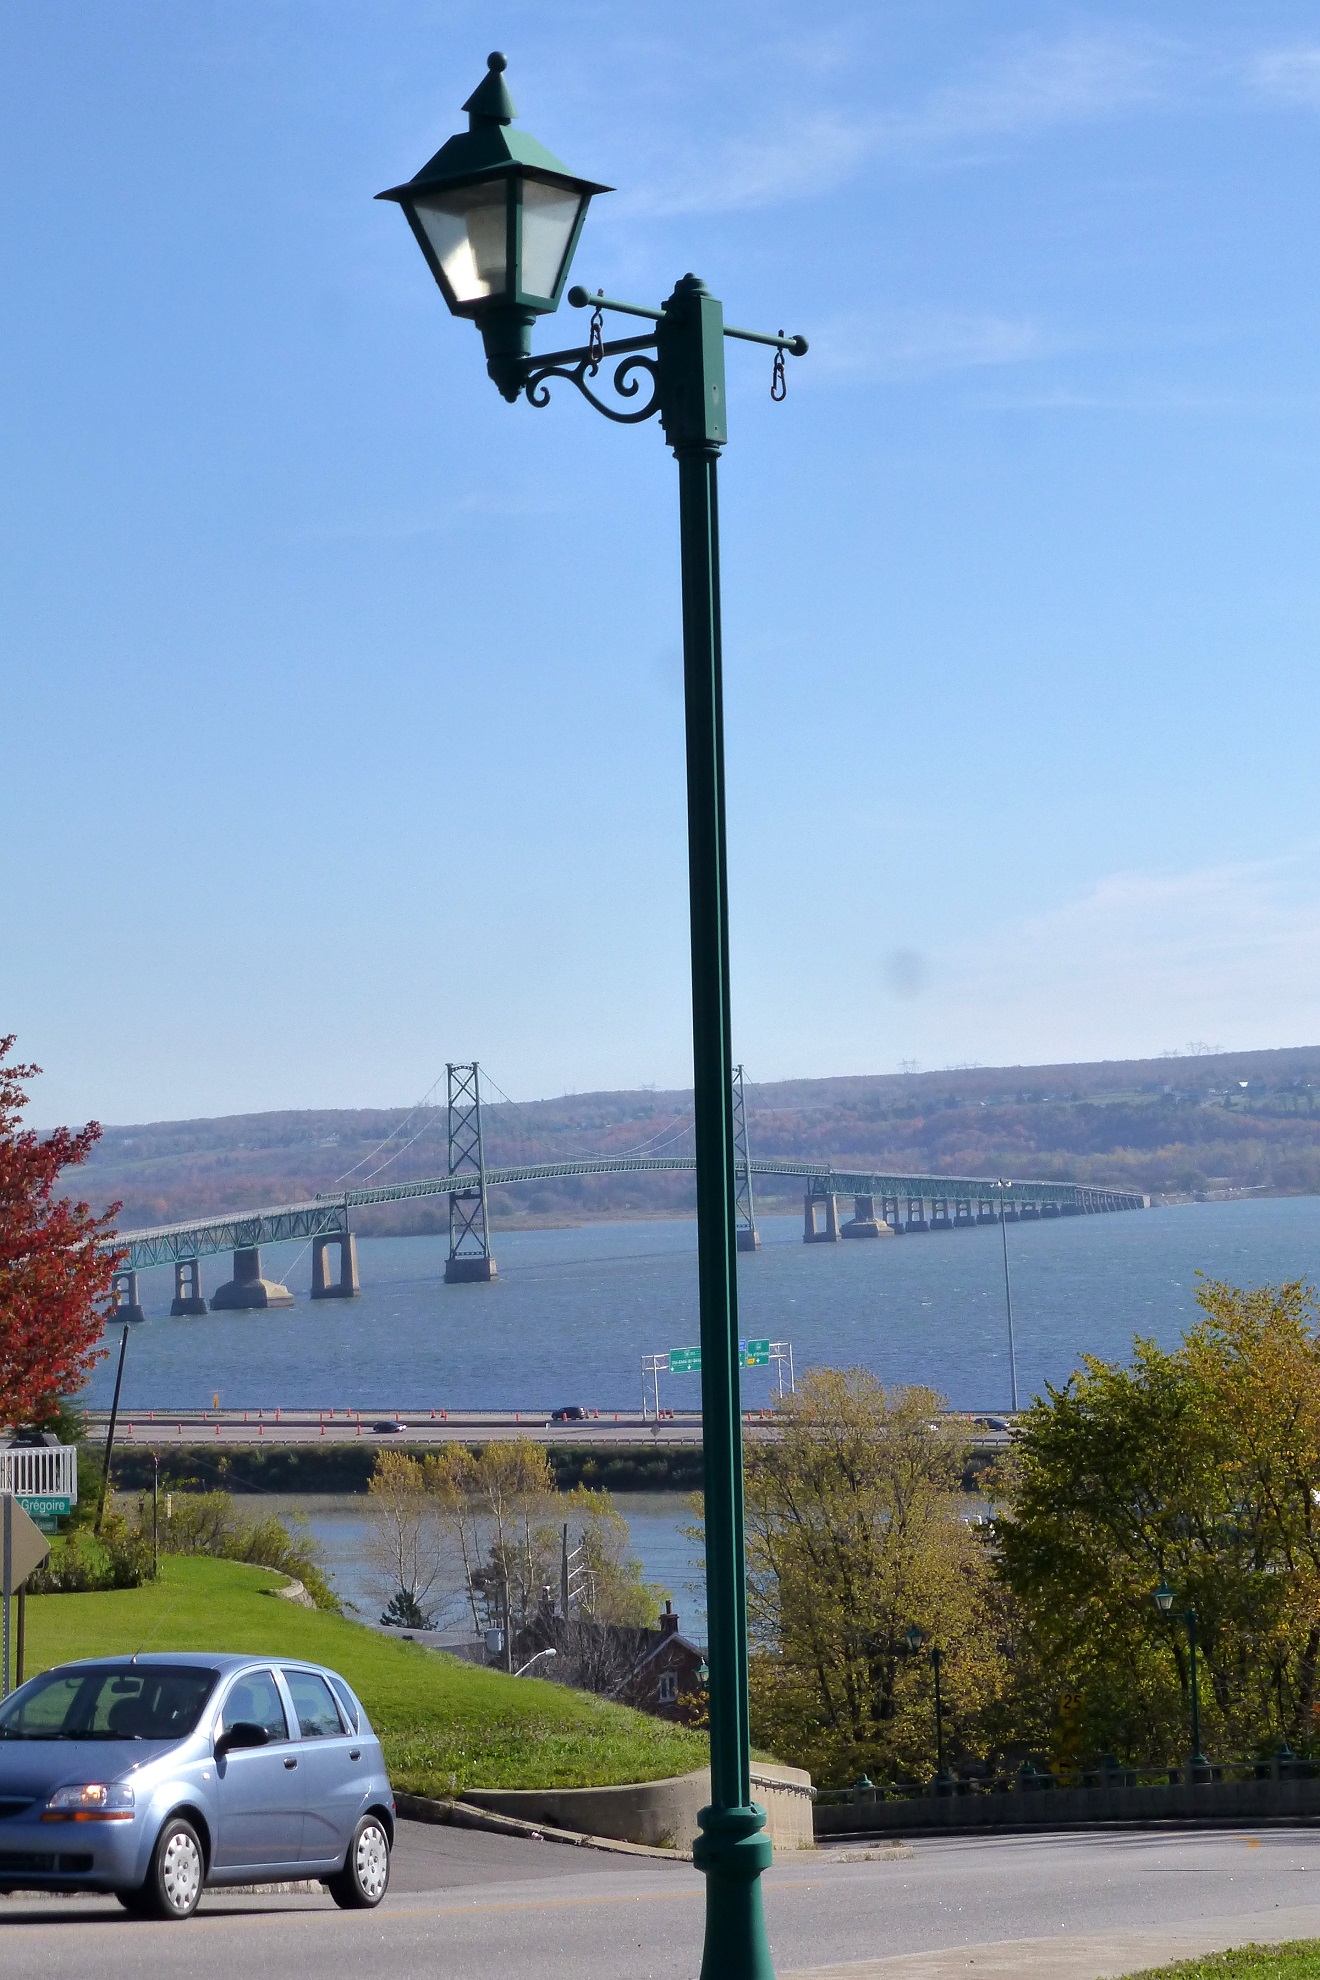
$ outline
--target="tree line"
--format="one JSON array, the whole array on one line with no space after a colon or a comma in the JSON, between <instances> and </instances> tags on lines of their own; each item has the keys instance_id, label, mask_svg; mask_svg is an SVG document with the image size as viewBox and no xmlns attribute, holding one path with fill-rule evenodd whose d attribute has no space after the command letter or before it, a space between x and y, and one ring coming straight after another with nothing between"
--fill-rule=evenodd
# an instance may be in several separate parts
<instances>
[{"instance_id":1,"label":"tree line","mask_svg":"<svg viewBox=\"0 0 1320 1980\"><path fill-rule=\"evenodd\" d=\"M1247 1290L1205 1281L1197 1296L1203 1315L1173 1351L1139 1338L1126 1366L1088 1357L1071 1380L1034 1401L1004 1462L983 1479L984 1509L971 1517L962 1485L966 1440L937 1414L944 1400L928 1388L887 1388L866 1370L813 1370L779 1409L781 1435L746 1455L753 1737L825 1783L924 1779L936 1766L935 1659L938 1650L946 1757L953 1771L973 1775L1030 1765L1059 1773L1115 1760L1130 1766L1176 1765L1189 1754L1190 1637L1184 1618L1195 1616L1203 1745L1212 1758L1267 1758L1284 1744L1298 1754L1316 1754L1320 1627L1320 1318L1310 1289L1299 1282Z\"/></svg>"}]
</instances>

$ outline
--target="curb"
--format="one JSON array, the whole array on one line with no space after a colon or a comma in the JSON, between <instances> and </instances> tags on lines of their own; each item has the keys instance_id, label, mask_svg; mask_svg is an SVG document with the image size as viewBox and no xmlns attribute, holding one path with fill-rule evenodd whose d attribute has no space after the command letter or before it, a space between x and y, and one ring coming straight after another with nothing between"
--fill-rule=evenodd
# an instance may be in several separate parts
<instances>
[{"instance_id":1,"label":"curb","mask_svg":"<svg viewBox=\"0 0 1320 1980\"><path fill-rule=\"evenodd\" d=\"M465 1802L460 1798L433 1798L419 1796L395 1790L395 1803L398 1816L413 1821L471 1829L666 1862L692 1862L691 1850L665 1849L556 1828L494 1813Z\"/></svg>"}]
</instances>

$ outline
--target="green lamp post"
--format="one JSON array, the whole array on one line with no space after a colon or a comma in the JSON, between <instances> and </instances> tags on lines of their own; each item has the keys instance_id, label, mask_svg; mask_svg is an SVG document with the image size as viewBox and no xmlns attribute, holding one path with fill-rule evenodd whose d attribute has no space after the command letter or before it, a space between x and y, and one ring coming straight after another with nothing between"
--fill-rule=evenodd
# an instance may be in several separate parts
<instances>
[{"instance_id":1,"label":"green lamp post","mask_svg":"<svg viewBox=\"0 0 1320 1980\"><path fill-rule=\"evenodd\" d=\"M1208 1780L1210 1776L1210 1764L1202 1751L1199 1706L1199 1686L1197 1648L1197 1618L1194 1608L1189 1605L1181 1617L1188 1630L1190 1667L1190 1696L1192 1752L1188 1763L1190 1777L1194 1782ZM1156 1605L1162 1614L1169 1615L1176 1597L1165 1576L1154 1593Z\"/></svg>"},{"instance_id":2,"label":"green lamp post","mask_svg":"<svg viewBox=\"0 0 1320 1980\"><path fill-rule=\"evenodd\" d=\"M660 308L613 301L575 287L567 300L593 310L586 346L532 356L534 319L558 307L591 196L610 189L577 177L534 140L509 128L516 113L504 79L505 56L490 55L487 75L466 104L471 129L450 139L412 180L378 195L401 205L449 309L480 327L491 377L506 400L546 406L552 379L571 383L595 409L619 424L639 424L656 415L678 463L685 699L707 1582L711 1804L701 1812L693 1859L708 1878L702 1980L773 1980L759 1884L771 1856L763 1809L751 1801L729 970L717 485L717 459L727 437L723 342L728 338L773 347L772 398L785 396L784 354L805 355L806 339L726 326L721 304L694 275L685 275ZM603 335L606 311L647 321L645 334L607 341ZM614 360L612 401L602 397L595 383L606 360Z\"/></svg>"},{"instance_id":3,"label":"green lamp post","mask_svg":"<svg viewBox=\"0 0 1320 1980\"><path fill-rule=\"evenodd\" d=\"M945 1754L943 1704L941 1680L943 1653L941 1647L936 1643L929 1652L933 1678L937 1758L937 1771L934 1783L936 1794L948 1794L954 1785L947 1769ZM904 1633L910 1656L918 1655L926 1638L926 1633L914 1621Z\"/></svg>"}]
</instances>

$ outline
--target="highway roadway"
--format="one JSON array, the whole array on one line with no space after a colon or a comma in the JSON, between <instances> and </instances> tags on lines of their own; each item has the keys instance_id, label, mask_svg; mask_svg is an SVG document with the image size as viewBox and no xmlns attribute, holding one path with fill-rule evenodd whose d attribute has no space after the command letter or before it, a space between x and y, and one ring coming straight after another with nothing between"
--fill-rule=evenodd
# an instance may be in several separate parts
<instances>
[{"instance_id":1,"label":"highway roadway","mask_svg":"<svg viewBox=\"0 0 1320 1980\"><path fill-rule=\"evenodd\" d=\"M116 1441L146 1446L209 1443L252 1445L398 1440L411 1444L495 1441L520 1438L575 1446L659 1444L698 1446L703 1442L700 1412L669 1413L658 1421L635 1412L602 1411L578 1422L554 1423L548 1410L498 1411L395 1410L388 1408L293 1409L274 1407L263 1409L121 1410ZM996 1454L1007 1447L1011 1433L977 1427L972 1436L975 1451ZM773 1411L746 1412L743 1432L748 1439L776 1434ZM88 1426L93 1435L105 1435L109 1411L86 1411Z\"/></svg>"},{"instance_id":2,"label":"highway roadway","mask_svg":"<svg viewBox=\"0 0 1320 1980\"><path fill-rule=\"evenodd\" d=\"M768 1928L779 1974L801 1980L945 1980L973 1973L1020 1980L1091 1980L1248 1939L1320 1935L1320 1829L1102 1831L1071 1835L919 1839L909 1846L842 1845L778 1859L765 1881ZM342 1914L322 1895L207 1895L197 1916L185 1925L135 1922L110 1899L0 1898L0 1968L8 1980L44 1980L93 1972L108 1980L223 1980L259 1970L263 1980L300 1980L324 1970L343 1980L503 1980L694 1980L700 1963L703 1881L689 1864L404 1822L400 1827L391 1892L375 1913Z\"/></svg>"}]
</instances>

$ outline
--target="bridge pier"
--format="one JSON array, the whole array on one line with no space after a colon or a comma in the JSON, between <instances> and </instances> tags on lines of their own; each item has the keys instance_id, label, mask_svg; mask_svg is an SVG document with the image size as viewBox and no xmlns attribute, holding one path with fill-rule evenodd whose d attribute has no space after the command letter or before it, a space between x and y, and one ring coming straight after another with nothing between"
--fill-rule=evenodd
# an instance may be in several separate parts
<instances>
[{"instance_id":1,"label":"bridge pier","mask_svg":"<svg viewBox=\"0 0 1320 1980\"><path fill-rule=\"evenodd\" d=\"M953 1228L949 1212L948 1200L944 1198L936 1198L931 1201L930 1231L947 1231Z\"/></svg>"},{"instance_id":2,"label":"bridge pier","mask_svg":"<svg viewBox=\"0 0 1320 1980\"><path fill-rule=\"evenodd\" d=\"M973 1227L973 1220L970 1200L957 1200L954 1205L954 1229L968 1229Z\"/></svg>"},{"instance_id":3,"label":"bridge pier","mask_svg":"<svg viewBox=\"0 0 1320 1980\"><path fill-rule=\"evenodd\" d=\"M988 1224L992 1225L998 1222L998 1214L992 1201L979 1199L977 1213L976 1222L981 1225Z\"/></svg>"},{"instance_id":4,"label":"bridge pier","mask_svg":"<svg viewBox=\"0 0 1320 1980\"><path fill-rule=\"evenodd\" d=\"M447 1284L480 1283L494 1281L497 1276L497 1266L493 1255L488 1251L481 1253L451 1255L446 1262L443 1281Z\"/></svg>"},{"instance_id":5,"label":"bridge pier","mask_svg":"<svg viewBox=\"0 0 1320 1980\"><path fill-rule=\"evenodd\" d=\"M888 1223L877 1219L873 1197L859 1195L854 1197L854 1216L841 1227L840 1235L842 1239L862 1239L871 1240L892 1236L892 1232Z\"/></svg>"},{"instance_id":6,"label":"bridge pier","mask_svg":"<svg viewBox=\"0 0 1320 1980\"><path fill-rule=\"evenodd\" d=\"M233 1278L216 1289L211 1300L212 1310L253 1310L294 1305L294 1298L285 1285L264 1279L261 1275L260 1247L254 1245L235 1249L233 1255Z\"/></svg>"},{"instance_id":7,"label":"bridge pier","mask_svg":"<svg viewBox=\"0 0 1320 1980\"><path fill-rule=\"evenodd\" d=\"M888 1224L893 1235L900 1235L903 1229L899 1208L899 1198L895 1196L881 1196L881 1219Z\"/></svg>"},{"instance_id":8,"label":"bridge pier","mask_svg":"<svg viewBox=\"0 0 1320 1980\"><path fill-rule=\"evenodd\" d=\"M924 1216L924 1199L908 1197L907 1202L907 1216L905 1229L909 1233L927 1233L930 1227Z\"/></svg>"},{"instance_id":9,"label":"bridge pier","mask_svg":"<svg viewBox=\"0 0 1320 1980\"><path fill-rule=\"evenodd\" d=\"M840 1233L837 1210L837 1197L833 1194L818 1196L808 1192L804 1201L804 1243L833 1243L839 1241ZM817 1228L816 1217L817 1207L821 1203L825 1208L825 1227L823 1231Z\"/></svg>"},{"instance_id":10,"label":"bridge pier","mask_svg":"<svg viewBox=\"0 0 1320 1980\"><path fill-rule=\"evenodd\" d=\"M204 1316L209 1309L202 1292L199 1258L176 1260L174 1270L175 1277L174 1294L170 1310L171 1317L194 1316Z\"/></svg>"},{"instance_id":11,"label":"bridge pier","mask_svg":"<svg viewBox=\"0 0 1320 1980\"><path fill-rule=\"evenodd\" d=\"M145 1320L145 1313L140 1302L137 1270L125 1270L114 1273L111 1287L112 1305L107 1317L110 1322L137 1322Z\"/></svg>"},{"instance_id":12,"label":"bridge pier","mask_svg":"<svg viewBox=\"0 0 1320 1980\"><path fill-rule=\"evenodd\" d=\"M1016 1214L1016 1221L1038 1220L1040 1213L1039 1206L1023 1202ZM1013 1213L1006 1213L1009 1219L1013 1218Z\"/></svg>"},{"instance_id":13,"label":"bridge pier","mask_svg":"<svg viewBox=\"0 0 1320 1980\"><path fill-rule=\"evenodd\" d=\"M323 1234L313 1239L311 1296L313 1300L354 1298L360 1295L360 1285L355 1236L350 1230ZM331 1246L338 1247L338 1278L331 1277L327 1267L327 1254Z\"/></svg>"},{"instance_id":14,"label":"bridge pier","mask_svg":"<svg viewBox=\"0 0 1320 1980\"><path fill-rule=\"evenodd\" d=\"M761 1247L761 1242L758 1229L754 1226L744 1226L738 1228L736 1232L736 1251L751 1253L759 1251Z\"/></svg>"},{"instance_id":15,"label":"bridge pier","mask_svg":"<svg viewBox=\"0 0 1320 1980\"><path fill-rule=\"evenodd\" d=\"M1040 1206L1040 1217L1045 1218L1056 1218L1061 1214L1059 1204L1045 1203Z\"/></svg>"}]
</instances>

